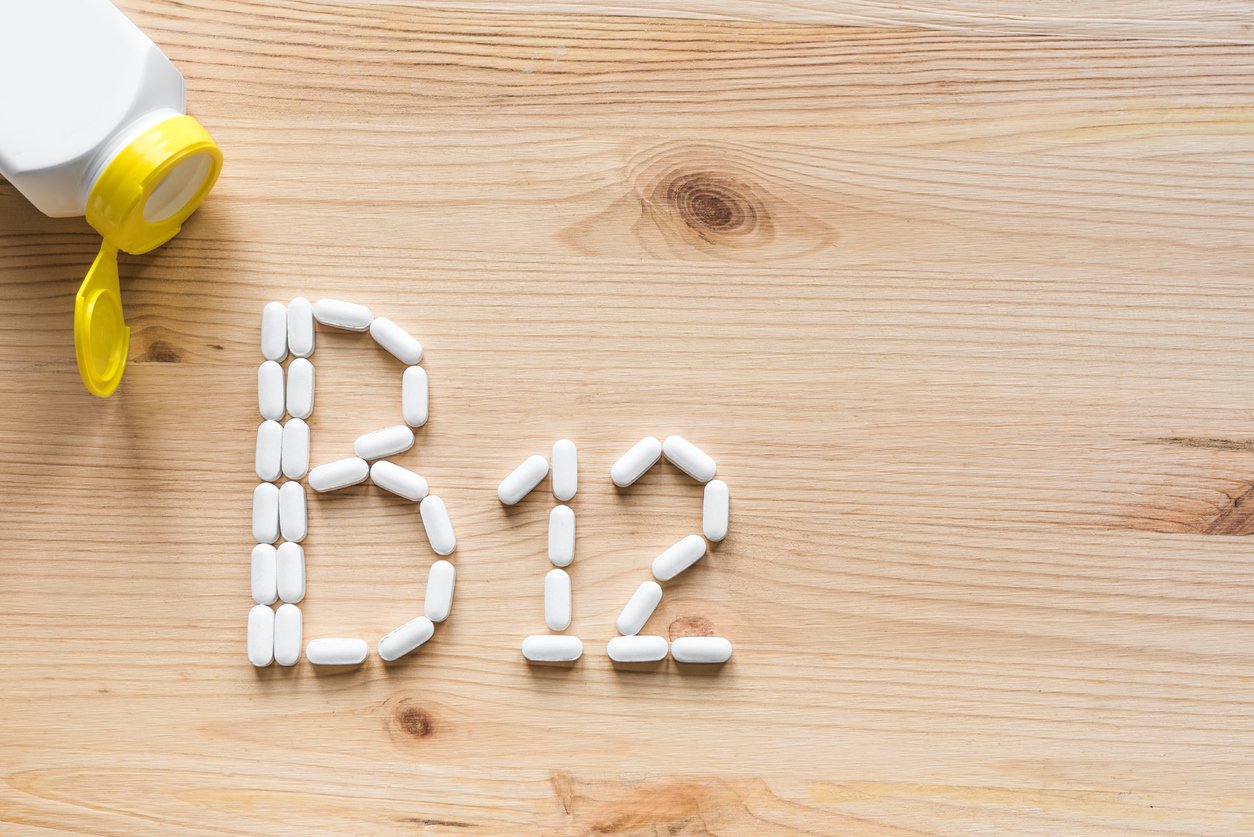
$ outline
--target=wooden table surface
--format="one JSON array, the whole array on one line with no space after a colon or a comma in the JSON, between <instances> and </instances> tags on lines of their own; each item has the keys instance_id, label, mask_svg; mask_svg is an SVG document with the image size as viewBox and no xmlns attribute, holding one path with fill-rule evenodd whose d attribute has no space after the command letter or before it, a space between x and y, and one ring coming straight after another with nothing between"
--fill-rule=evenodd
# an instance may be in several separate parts
<instances>
[{"instance_id":1,"label":"wooden table surface","mask_svg":"<svg viewBox=\"0 0 1254 837\"><path fill-rule=\"evenodd\" d=\"M131 363L116 397L95 401L79 385L72 350L72 296L98 242L81 220L45 220L5 183L0 190L0 775L3 833L159 834L1233 834L1254 832L1254 344L1254 10L1247 1L1038 2L993 0L577 3L124 0L121 4L186 74L190 107L223 146L228 164L211 200L168 247L122 263ZM429 645L402 663L340 673L252 668L244 657L259 313L268 299L350 298L410 328L425 344L433 417L404 457L448 503L459 537L455 610ZM366 486L311 501L305 636L377 637L418 613L430 553L414 506ZM658 551L699 526L701 488L664 463L627 492L611 488L609 464L637 438L679 432L714 454L734 497L730 538L668 589L648 632L729 636L736 655L721 671L616 671L604 654L616 614ZM504 510L494 486L519 461L566 435L581 446L574 626L587 651L573 669L529 668L517 650L522 636L541 630L547 491ZM313 461L346 455L356 434L399 420L399 365L358 334L319 332Z\"/></svg>"}]
</instances>

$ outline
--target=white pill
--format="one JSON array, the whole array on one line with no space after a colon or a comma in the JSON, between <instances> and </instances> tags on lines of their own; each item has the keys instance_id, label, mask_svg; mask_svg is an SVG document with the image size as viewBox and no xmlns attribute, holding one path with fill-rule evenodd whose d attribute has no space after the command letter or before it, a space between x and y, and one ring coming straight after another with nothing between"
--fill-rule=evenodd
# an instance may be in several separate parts
<instances>
[{"instance_id":1,"label":"white pill","mask_svg":"<svg viewBox=\"0 0 1254 837\"><path fill-rule=\"evenodd\" d=\"M308 471L309 461L310 433L308 424L300 418L291 418L282 426L282 472L288 479L295 480L303 478Z\"/></svg>"},{"instance_id":2,"label":"white pill","mask_svg":"<svg viewBox=\"0 0 1254 837\"><path fill-rule=\"evenodd\" d=\"M305 650L306 660L315 665L354 665L362 663L368 654L368 645L364 640L347 638L323 638L312 640L308 643Z\"/></svg>"},{"instance_id":3,"label":"white pill","mask_svg":"<svg viewBox=\"0 0 1254 837\"><path fill-rule=\"evenodd\" d=\"M326 298L315 301L313 308L313 315L318 322L324 325L340 329L363 332L369 329L372 318L370 309L362 305Z\"/></svg>"},{"instance_id":4,"label":"white pill","mask_svg":"<svg viewBox=\"0 0 1254 837\"><path fill-rule=\"evenodd\" d=\"M553 508L550 514L548 533L548 558L553 565L559 567L566 567L572 563L574 558L576 526L575 515L570 507L563 505L558 505Z\"/></svg>"},{"instance_id":5,"label":"white pill","mask_svg":"<svg viewBox=\"0 0 1254 837\"><path fill-rule=\"evenodd\" d=\"M721 480L713 480L707 483L704 490L702 523L704 536L711 542L721 542L726 536L728 531L729 511L729 495L728 488L725 482Z\"/></svg>"},{"instance_id":6,"label":"white pill","mask_svg":"<svg viewBox=\"0 0 1254 837\"><path fill-rule=\"evenodd\" d=\"M607 643L607 654L613 661L625 663L654 662L664 659L668 652L668 643L666 637L649 635L647 636L621 636L613 638Z\"/></svg>"},{"instance_id":7,"label":"white pill","mask_svg":"<svg viewBox=\"0 0 1254 837\"><path fill-rule=\"evenodd\" d=\"M549 466L546 458L539 455L532 455L516 468L498 485L498 496L501 502L506 505L514 505L520 501L536 487L548 474Z\"/></svg>"},{"instance_id":8,"label":"white pill","mask_svg":"<svg viewBox=\"0 0 1254 837\"><path fill-rule=\"evenodd\" d=\"M257 544L253 549L251 555L251 594L255 603L261 605L269 605L274 603L277 599L276 551L274 546L267 544Z\"/></svg>"},{"instance_id":9,"label":"white pill","mask_svg":"<svg viewBox=\"0 0 1254 837\"><path fill-rule=\"evenodd\" d=\"M376 648L381 659L388 662L396 660L408 654L428 641L434 635L434 626L431 619L424 616L420 616L395 629L379 640Z\"/></svg>"},{"instance_id":10,"label":"white pill","mask_svg":"<svg viewBox=\"0 0 1254 837\"><path fill-rule=\"evenodd\" d=\"M266 482L258 485L254 491L252 513L252 528L254 539L257 543L273 543L278 539L279 531L279 490L277 486L271 483Z\"/></svg>"},{"instance_id":11,"label":"white pill","mask_svg":"<svg viewBox=\"0 0 1254 837\"><path fill-rule=\"evenodd\" d=\"M308 299L301 297L296 297L289 302L287 310L287 337L288 347L292 355L298 358L307 358L313 354L315 345L313 308Z\"/></svg>"},{"instance_id":12,"label":"white pill","mask_svg":"<svg viewBox=\"0 0 1254 837\"><path fill-rule=\"evenodd\" d=\"M528 660L534 662L572 662L576 660L582 655L583 649L582 642L578 637L566 635L550 635L531 635L524 639L521 647L523 656Z\"/></svg>"},{"instance_id":13,"label":"white pill","mask_svg":"<svg viewBox=\"0 0 1254 837\"><path fill-rule=\"evenodd\" d=\"M714 477L717 467L714 459L687 440L677 435L671 435L666 438L662 446L663 453L670 462L690 476L700 482L707 482Z\"/></svg>"},{"instance_id":14,"label":"white pill","mask_svg":"<svg viewBox=\"0 0 1254 837\"><path fill-rule=\"evenodd\" d=\"M306 420L312 413L314 402L314 366L310 361L304 358L296 358L289 365L287 369L287 379L286 396L288 413L294 417Z\"/></svg>"},{"instance_id":15,"label":"white pill","mask_svg":"<svg viewBox=\"0 0 1254 837\"><path fill-rule=\"evenodd\" d=\"M266 304L263 309L261 328L261 348L263 356L270 361L280 362L286 359L288 353L287 338L287 308L276 300Z\"/></svg>"},{"instance_id":16,"label":"white pill","mask_svg":"<svg viewBox=\"0 0 1254 837\"><path fill-rule=\"evenodd\" d=\"M573 498L577 492L578 482L577 459L577 450L575 445L570 439L561 439L555 443L552 449L551 462L552 474L551 485L552 491L556 499L565 502Z\"/></svg>"},{"instance_id":17,"label":"white pill","mask_svg":"<svg viewBox=\"0 0 1254 837\"><path fill-rule=\"evenodd\" d=\"M275 361L265 361L258 368L258 401L260 414L265 419L279 421L285 416L284 369Z\"/></svg>"},{"instance_id":18,"label":"white pill","mask_svg":"<svg viewBox=\"0 0 1254 837\"><path fill-rule=\"evenodd\" d=\"M249 612L248 619L247 638L248 658L251 664L257 667L265 667L270 665L273 660L274 648L274 612L269 606L257 604Z\"/></svg>"},{"instance_id":19,"label":"white pill","mask_svg":"<svg viewBox=\"0 0 1254 837\"><path fill-rule=\"evenodd\" d=\"M319 493L340 489L361 483L368 477L371 468L365 460L355 457L350 457L315 467L309 472L308 485Z\"/></svg>"},{"instance_id":20,"label":"white pill","mask_svg":"<svg viewBox=\"0 0 1254 837\"><path fill-rule=\"evenodd\" d=\"M265 481L276 481L282 470L282 449L283 427L275 420L266 420L259 425L257 433L255 453L255 471L258 477Z\"/></svg>"},{"instance_id":21,"label":"white pill","mask_svg":"<svg viewBox=\"0 0 1254 837\"><path fill-rule=\"evenodd\" d=\"M302 639L302 612L295 604L282 604L275 613L274 626L274 659L280 666L294 666L299 660L301 655Z\"/></svg>"},{"instance_id":22,"label":"white pill","mask_svg":"<svg viewBox=\"0 0 1254 837\"><path fill-rule=\"evenodd\" d=\"M420 342L402 328L387 318L374 318L369 327L371 336L377 343L399 360L408 365L416 365L421 359L423 351Z\"/></svg>"},{"instance_id":23,"label":"white pill","mask_svg":"<svg viewBox=\"0 0 1254 837\"><path fill-rule=\"evenodd\" d=\"M290 603L298 603L303 600L306 590L305 556L301 546L294 542L285 542L278 547L276 554L277 591L281 600Z\"/></svg>"},{"instance_id":24,"label":"white pill","mask_svg":"<svg viewBox=\"0 0 1254 837\"><path fill-rule=\"evenodd\" d=\"M544 584L544 608L546 625L550 630L562 631L569 627L572 618L571 583L569 575L563 569L553 569L546 574Z\"/></svg>"},{"instance_id":25,"label":"white pill","mask_svg":"<svg viewBox=\"0 0 1254 837\"><path fill-rule=\"evenodd\" d=\"M420 512L425 531L432 549L439 555L446 556L452 553L456 547L456 538L451 521L444 503L438 496L430 495L421 501Z\"/></svg>"},{"instance_id":26,"label":"white pill","mask_svg":"<svg viewBox=\"0 0 1254 837\"><path fill-rule=\"evenodd\" d=\"M403 452L413 447L415 437L411 429L405 425L395 425L361 435L355 440L354 451L358 457L367 460L373 460Z\"/></svg>"},{"instance_id":27,"label":"white pill","mask_svg":"<svg viewBox=\"0 0 1254 837\"><path fill-rule=\"evenodd\" d=\"M370 466L370 477L372 482L385 490L411 501L419 502L429 494L429 488L426 479L414 472L386 460L379 460Z\"/></svg>"},{"instance_id":28,"label":"white pill","mask_svg":"<svg viewBox=\"0 0 1254 837\"><path fill-rule=\"evenodd\" d=\"M670 580L694 564L706 553L706 542L700 535L690 535L681 540L658 556L652 564L652 571L655 578L660 581Z\"/></svg>"},{"instance_id":29,"label":"white pill","mask_svg":"<svg viewBox=\"0 0 1254 837\"><path fill-rule=\"evenodd\" d=\"M617 461L611 468L611 477L614 483L620 487L630 486L655 464L661 455L662 443L654 437L646 437L638 442Z\"/></svg>"},{"instance_id":30,"label":"white pill","mask_svg":"<svg viewBox=\"0 0 1254 837\"><path fill-rule=\"evenodd\" d=\"M295 481L289 481L280 486L279 497L279 514L280 532L285 540L298 543L305 539L307 532L307 512L304 486Z\"/></svg>"},{"instance_id":31,"label":"white pill","mask_svg":"<svg viewBox=\"0 0 1254 837\"><path fill-rule=\"evenodd\" d=\"M722 637L704 637L683 637L675 639L671 644L671 655L677 662L714 664L726 662L732 654L732 647L730 642Z\"/></svg>"},{"instance_id":32,"label":"white pill","mask_svg":"<svg viewBox=\"0 0 1254 837\"><path fill-rule=\"evenodd\" d=\"M402 413L404 421L412 427L419 427L425 424L428 418L429 402L428 375L421 366L409 366L402 375Z\"/></svg>"},{"instance_id":33,"label":"white pill","mask_svg":"<svg viewBox=\"0 0 1254 837\"><path fill-rule=\"evenodd\" d=\"M442 622L449 616L454 592L456 571L454 565L445 560L436 560L430 568L425 591L424 610L425 617L434 622Z\"/></svg>"},{"instance_id":34,"label":"white pill","mask_svg":"<svg viewBox=\"0 0 1254 837\"><path fill-rule=\"evenodd\" d=\"M654 581L646 581L639 586L626 604L618 617L616 625L619 632L624 635L635 635L642 629L662 599L663 593L661 586Z\"/></svg>"}]
</instances>

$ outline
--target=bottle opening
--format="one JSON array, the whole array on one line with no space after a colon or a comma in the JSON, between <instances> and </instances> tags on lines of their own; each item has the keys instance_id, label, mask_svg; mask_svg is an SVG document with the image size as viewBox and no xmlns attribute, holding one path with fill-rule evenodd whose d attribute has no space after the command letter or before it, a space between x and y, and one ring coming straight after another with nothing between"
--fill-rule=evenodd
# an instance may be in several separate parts
<instances>
[{"instance_id":1,"label":"bottle opening","mask_svg":"<svg viewBox=\"0 0 1254 837\"><path fill-rule=\"evenodd\" d=\"M125 252L136 254L144 253L166 242L178 232L183 222L196 210L215 182L222 164L222 153L202 126L192 117L177 115L150 127L123 147L100 173L88 196L86 219L106 239Z\"/></svg>"},{"instance_id":2,"label":"bottle opening","mask_svg":"<svg viewBox=\"0 0 1254 837\"><path fill-rule=\"evenodd\" d=\"M153 188L144 205L143 212L144 220L149 223L161 222L179 213L199 193L212 172L214 161L209 155L201 153L191 156L182 161L169 171L159 183Z\"/></svg>"}]
</instances>

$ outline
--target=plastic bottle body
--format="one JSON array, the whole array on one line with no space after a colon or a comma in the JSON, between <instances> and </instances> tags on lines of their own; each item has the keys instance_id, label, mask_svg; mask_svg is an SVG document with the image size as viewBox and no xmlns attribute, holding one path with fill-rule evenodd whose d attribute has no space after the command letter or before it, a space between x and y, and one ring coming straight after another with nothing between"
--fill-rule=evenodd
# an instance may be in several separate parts
<instances>
[{"instance_id":1,"label":"plastic bottle body","mask_svg":"<svg viewBox=\"0 0 1254 837\"><path fill-rule=\"evenodd\" d=\"M116 259L118 251L138 254L149 251L173 237L213 187L222 166L222 153L200 123L185 114L185 80L160 49L108 0L35 0L0 4L0 173L40 211L52 217L82 216L103 236L102 248L77 294L75 306L75 349L83 382L94 395L108 396L118 387L125 364L130 334L123 317Z\"/></svg>"},{"instance_id":2,"label":"plastic bottle body","mask_svg":"<svg viewBox=\"0 0 1254 837\"><path fill-rule=\"evenodd\" d=\"M91 187L109 162L139 134L164 120L185 112L185 80L158 47L108 0L41 0L7 5L0 18L0 73L0 171L40 212L53 217L84 216Z\"/></svg>"}]
</instances>

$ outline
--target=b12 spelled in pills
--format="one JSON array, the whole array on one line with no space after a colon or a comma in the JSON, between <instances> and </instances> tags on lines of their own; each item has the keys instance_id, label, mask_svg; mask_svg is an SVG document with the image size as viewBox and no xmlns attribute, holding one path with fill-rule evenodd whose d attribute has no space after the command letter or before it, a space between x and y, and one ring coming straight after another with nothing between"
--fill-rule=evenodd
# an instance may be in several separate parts
<instances>
[{"instance_id":1,"label":"b12 spelled in pills","mask_svg":"<svg viewBox=\"0 0 1254 837\"><path fill-rule=\"evenodd\" d=\"M256 432L252 527L255 544L250 558L252 606L247 619L247 657L254 666L296 666L302 655L304 623L300 606L306 595L307 501L366 483L415 505L432 552L440 557L429 566L421 615L404 613L399 625L374 642L375 653L389 664L423 647L451 615L457 571L451 560L458 542L448 508L422 475L392 460L415 446L415 431L428 420L428 374L420 365L424 347L401 324L373 315L369 308L349 301L297 298L288 303L268 302L261 316L262 363L258 369L258 410L262 420ZM668 657L685 664L721 664L732 656L731 642L721 636L681 637L669 643L666 637L640 634L664 596L663 584L686 572L706 556L708 547L727 537L730 498L726 483L715 478L717 462L692 442L674 434L661 441L649 435L632 445L610 469L611 480L620 490L630 487L663 458L704 487L700 534L688 534L652 560L651 577L635 588L617 617L618 636L608 642L607 655L615 664L656 663ZM398 402L401 423L366 429L340 458L310 466L310 419L314 411L316 325L365 334L404 365ZM550 567L539 583L546 634L528 635L521 643L522 657L531 664L572 664L583 656L583 641L568 632L573 620L573 580L569 570L576 556L576 513L570 504L578 491L578 450L570 439L559 439L548 456L533 452L507 473L497 488L498 501L507 507L518 504L548 478L555 501L549 513L547 553ZM360 637L318 637L303 645L303 656L316 667L356 667L368 658L371 645Z\"/></svg>"}]
</instances>

